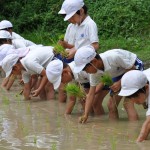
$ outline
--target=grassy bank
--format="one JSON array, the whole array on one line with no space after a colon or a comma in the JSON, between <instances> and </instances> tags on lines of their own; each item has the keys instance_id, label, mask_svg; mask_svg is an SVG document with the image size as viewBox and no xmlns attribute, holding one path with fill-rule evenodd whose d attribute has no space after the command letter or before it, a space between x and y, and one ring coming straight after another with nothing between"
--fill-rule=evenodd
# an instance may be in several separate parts
<instances>
[{"instance_id":1,"label":"grassy bank","mask_svg":"<svg viewBox=\"0 0 150 150\"><path fill-rule=\"evenodd\" d=\"M138 57L142 59L145 62L149 62L150 60L149 49L150 51L150 37L148 36L144 36L142 37L132 37L126 38L122 37L106 38L108 39L102 38L100 38L100 46L99 53L102 52L112 49L117 48L119 48L131 51L138 55ZM32 33L24 33L23 36L28 39L37 43L45 45L52 45L52 41L57 41L58 39L59 34L55 34L55 35L48 32L44 32L36 31ZM60 34L62 34L61 32Z\"/></svg>"}]
</instances>

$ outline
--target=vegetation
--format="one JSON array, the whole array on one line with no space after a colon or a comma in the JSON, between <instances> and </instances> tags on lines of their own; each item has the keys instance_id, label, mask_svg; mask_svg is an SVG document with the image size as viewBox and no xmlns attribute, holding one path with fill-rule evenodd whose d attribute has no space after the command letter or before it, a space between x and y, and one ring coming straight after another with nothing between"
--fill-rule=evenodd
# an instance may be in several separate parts
<instances>
[{"instance_id":1,"label":"vegetation","mask_svg":"<svg viewBox=\"0 0 150 150\"><path fill-rule=\"evenodd\" d=\"M109 49L118 48L126 49L136 53L141 58L145 61L147 61L150 59L150 55L148 55L150 46L149 34L150 30L150 0L107 0L109 1L103 0L84 0L86 5L88 6L88 12L89 14L97 24L99 33L100 43L100 47L99 52L103 52ZM14 30L19 33L23 35L24 37L37 43L41 43L44 45L51 45L51 39L59 39L59 35L64 34L68 24L68 22L64 22L62 16L57 14L61 7L63 0L57 0L59 1L51 0L45 0L41 1L35 0L1 0L0 3L1 9L0 16L0 20L5 19L10 20L14 25Z\"/></svg>"},{"instance_id":2,"label":"vegetation","mask_svg":"<svg viewBox=\"0 0 150 150\"><path fill-rule=\"evenodd\" d=\"M80 99L83 98L85 98L86 95L85 92L82 87L78 85L75 83L70 83L66 85L65 90L67 93L68 94L72 96L75 96Z\"/></svg>"},{"instance_id":3,"label":"vegetation","mask_svg":"<svg viewBox=\"0 0 150 150\"><path fill-rule=\"evenodd\" d=\"M108 86L111 86L113 83L112 77L107 73L106 73L102 75L100 79L100 83L101 81L104 85Z\"/></svg>"}]
</instances>

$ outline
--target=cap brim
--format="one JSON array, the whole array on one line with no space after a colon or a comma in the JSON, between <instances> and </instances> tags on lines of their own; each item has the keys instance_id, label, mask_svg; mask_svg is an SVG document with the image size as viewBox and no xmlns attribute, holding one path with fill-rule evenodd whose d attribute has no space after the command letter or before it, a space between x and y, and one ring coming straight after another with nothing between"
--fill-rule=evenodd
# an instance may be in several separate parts
<instances>
[{"instance_id":1,"label":"cap brim","mask_svg":"<svg viewBox=\"0 0 150 150\"><path fill-rule=\"evenodd\" d=\"M75 73L78 73L83 70L83 68L87 65L85 64L78 66L75 65L74 70Z\"/></svg>"},{"instance_id":2,"label":"cap brim","mask_svg":"<svg viewBox=\"0 0 150 150\"><path fill-rule=\"evenodd\" d=\"M64 21L66 21L72 17L77 11L73 11L73 12L67 15L67 13L64 19Z\"/></svg>"},{"instance_id":3,"label":"cap brim","mask_svg":"<svg viewBox=\"0 0 150 150\"><path fill-rule=\"evenodd\" d=\"M133 90L129 89L128 90L126 89L122 89L119 93L118 95L121 96L129 96L133 94L139 90L140 89L131 89Z\"/></svg>"},{"instance_id":4,"label":"cap brim","mask_svg":"<svg viewBox=\"0 0 150 150\"><path fill-rule=\"evenodd\" d=\"M63 9L62 9L57 13L60 14L66 14L65 10Z\"/></svg>"},{"instance_id":5,"label":"cap brim","mask_svg":"<svg viewBox=\"0 0 150 150\"><path fill-rule=\"evenodd\" d=\"M6 78L11 74L12 70L12 69L7 72L6 73Z\"/></svg>"},{"instance_id":6,"label":"cap brim","mask_svg":"<svg viewBox=\"0 0 150 150\"><path fill-rule=\"evenodd\" d=\"M58 78L53 84L55 90L59 88L61 81L61 74Z\"/></svg>"}]
</instances>

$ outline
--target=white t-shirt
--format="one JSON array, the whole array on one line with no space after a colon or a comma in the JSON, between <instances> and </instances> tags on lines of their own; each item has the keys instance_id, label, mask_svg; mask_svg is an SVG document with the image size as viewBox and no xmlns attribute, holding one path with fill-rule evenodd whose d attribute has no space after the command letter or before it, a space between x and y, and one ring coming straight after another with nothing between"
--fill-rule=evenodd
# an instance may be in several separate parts
<instances>
[{"instance_id":1,"label":"white t-shirt","mask_svg":"<svg viewBox=\"0 0 150 150\"><path fill-rule=\"evenodd\" d=\"M8 51L12 49L14 49L13 45L9 44L2 44L0 47L0 67L1 65L2 60L6 57Z\"/></svg>"},{"instance_id":2,"label":"white t-shirt","mask_svg":"<svg viewBox=\"0 0 150 150\"><path fill-rule=\"evenodd\" d=\"M100 56L103 62L104 66L104 72L107 72L112 78L115 77L119 76L126 72L126 69L131 69L134 64L136 60L137 56L137 55L128 51L120 49L112 49L114 50L109 50L105 52L100 54ZM90 84L91 86L95 86L100 83L100 78L102 74L103 73L98 73L94 74L91 74L90 77Z\"/></svg>"},{"instance_id":3,"label":"white t-shirt","mask_svg":"<svg viewBox=\"0 0 150 150\"><path fill-rule=\"evenodd\" d=\"M146 113L146 116L149 116L150 114L150 85L149 86L149 94L147 99L148 105L148 109ZM150 68L148 69L143 71L143 72L146 76L149 82L149 85L150 83Z\"/></svg>"},{"instance_id":4,"label":"white t-shirt","mask_svg":"<svg viewBox=\"0 0 150 150\"><path fill-rule=\"evenodd\" d=\"M73 71L75 66L75 62L74 61L68 64L70 67L74 76L74 80L77 82L82 83L80 84L85 83L89 82L89 74L84 71L79 72L81 73L76 73Z\"/></svg>"},{"instance_id":5,"label":"white t-shirt","mask_svg":"<svg viewBox=\"0 0 150 150\"><path fill-rule=\"evenodd\" d=\"M95 42L99 42L98 33L98 31L96 23L92 20L90 16L87 16L83 22L79 25L77 27L75 41L75 48L78 49L83 46L89 45Z\"/></svg>"},{"instance_id":6,"label":"white t-shirt","mask_svg":"<svg viewBox=\"0 0 150 150\"><path fill-rule=\"evenodd\" d=\"M70 44L73 45L75 44L75 37L76 33L77 25L70 23L67 28L66 31L65 35L64 40Z\"/></svg>"},{"instance_id":7,"label":"white t-shirt","mask_svg":"<svg viewBox=\"0 0 150 150\"><path fill-rule=\"evenodd\" d=\"M41 47L37 47L34 49L30 51L29 52L25 57L20 60L22 64L26 71L25 73L24 70L22 75L24 83L28 83L30 79L30 75L35 74L41 74L42 70L47 67L47 66L51 60L52 60L54 56L53 49L51 46L45 46Z\"/></svg>"},{"instance_id":8,"label":"white t-shirt","mask_svg":"<svg viewBox=\"0 0 150 150\"><path fill-rule=\"evenodd\" d=\"M18 34L14 32L12 32L12 39L25 39L23 37Z\"/></svg>"},{"instance_id":9,"label":"white t-shirt","mask_svg":"<svg viewBox=\"0 0 150 150\"><path fill-rule=\"evenodd\" d=\"M32 46L36 46L36 44L28 40L22 39L14 39L12 40L12 44L15 48L16 49L26 47Z\"/></svg>"}]
</instances>

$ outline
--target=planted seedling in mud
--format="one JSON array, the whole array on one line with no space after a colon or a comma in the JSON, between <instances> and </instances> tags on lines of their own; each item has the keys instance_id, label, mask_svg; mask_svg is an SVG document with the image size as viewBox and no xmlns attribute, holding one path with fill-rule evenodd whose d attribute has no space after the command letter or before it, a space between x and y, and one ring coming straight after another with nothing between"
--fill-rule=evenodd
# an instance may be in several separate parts
<instances>
[{"instance_id":1,"label":"planted seedling in mud","mask_svg":"<svg viewBox=\"0 0 150 150\"><path fill-rule=\"evenodd\" d=\"M104 85L108 86L111 86L113 83L112 77L107 73L106 73L102 75L100 79L100 83L101 81Z\"/></svg>"},{"instance_id":2,"label":"planted seedling in mud","mask_svg":"<svg viewBox=\"0 0 150 150\"><path fill-rule=\"evenodd\" d=\"M59 44L55 44L54 47L54 52L55 54L59 54L64 58L68 57L68 54L64 47Z\"/></svg>"},{"instance_id":3,"label":"planted seedling in mud","mask_svg":"<svg viewBox=\"0 0 150 150\"><path fill-rule=\"evenodd\" d=\"M18 125L21 130L22 130L23 134L24 135L26 135L24 136L28 135L28 128L25 127L23 123L21 123Z\"/></svg>"},{"instance_id":4,"label":"planted seedling in mud","mask_svg":"<svg viewBox=\"0 0 150 150\"><path fill-rule=\"evenodd\" d=\"M21 101L21 97L20 94L16 94L15 96L18 103L19 105Z\"/></svg>"},{"instance_id":5,"label":"planted seedling in mud","mask_svg":"<svg viewBox=\"0 0 150 150\"><path fill-rule=\"evenodd\" d=\"M56 143L52 143L52 145L51 149L53 150L57 150L57 148Z\"/></svg>"},{"instance_id":6,"label":"planted seedling in mud","mask_svg":"<svg viewBox=\"0 0 150 150\"><path fill-rule=\"evenodd\" d=\"M27 111L30 115L31 111L31 107L29 103L27 106Z\"/></svg>"},{"instance_id":7,"label":"planted seedling in mud","mask_svg":"<svg viewBox=\"0 0 150 150\"><path fill-rule=\"evenodd\" d=\"M110 141L111 145L111 150L116 150L117 144L117 142L116 137L111 137Z\"/></svg>"},{"instance_id":8,"label":"planted seedling in mud","mask_svg":"<svg viewBox=\"0 0 150 150\"><path fill-rule=\"evenodd\" d=\"M34 144L37 144L37 137L35 135L33 140Z\"/></svg>"},{"instance_id":9,"label":"planted seedling in mud","mask_svg":"<svg viewBox=\"0 0 150 150\"><path fill-rule=\"evenodd\" d=\"M66 85L65 90L66 91L68 95L78 97L76 98L82 99L86 97L86 94L83 88L75 83L70 83Z\"/></svg>"},{"instance_id":10,"label":"planted seedling in mud","mask_svg":"<svg viewBox=\"0 0 150 150\"><path fill-rule=\"evenodd\" d=\"M4 96L3 95L2 102L4 105L9 105L10 103L10 101L8 97Z\"/></svg>"},{"instance_id":11,"label":"planted seedling in mud","mask_svg":"<svg viewBox=\"0 0 150 150\"><path fill-rule=\"evenodd\" d=\"M62 41L64 41L64 34L60 34L62 35L59 35L58 39Z\"/></svg>"}]
</instances>

